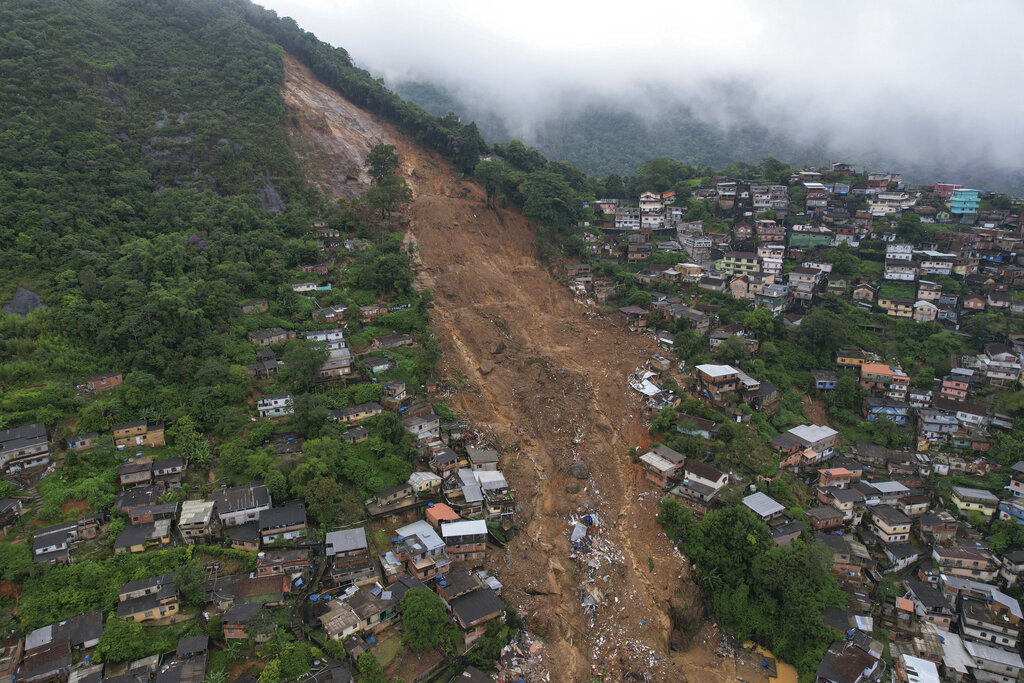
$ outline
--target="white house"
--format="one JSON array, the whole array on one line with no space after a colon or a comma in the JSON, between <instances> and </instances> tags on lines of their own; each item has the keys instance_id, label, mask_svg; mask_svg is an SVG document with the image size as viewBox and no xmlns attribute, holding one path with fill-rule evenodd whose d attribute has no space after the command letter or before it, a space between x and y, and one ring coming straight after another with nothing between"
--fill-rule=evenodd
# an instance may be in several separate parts
<instances>
[{"instance_id":1,"label":"white house","mask_svg":"<svg viewBox=\"0 0 1024 683\"><path fill-rule=\"evenodd\" d=\"M261 418L268 418L279 417L292 414L293 410L292 395L289 393L276 393L272 394L266 394L261 397L256 405Z\"/></svg>"}]
</instances>

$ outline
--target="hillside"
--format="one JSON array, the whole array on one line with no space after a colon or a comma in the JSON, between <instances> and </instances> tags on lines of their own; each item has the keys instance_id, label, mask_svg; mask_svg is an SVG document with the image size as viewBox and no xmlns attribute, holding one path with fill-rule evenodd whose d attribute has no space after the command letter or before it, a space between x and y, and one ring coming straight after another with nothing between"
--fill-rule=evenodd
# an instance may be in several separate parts
<instances>
[{"instance_id":1,"label":"hillside","mask_svg":"<svg viewBox=\"0 0 1024 683\"><path fill-rule=\"evenodd\" d=\"M416 192L408 216L407 240L418 246L417 282L434 293L433 325L442 349L442 376L459 388L454 400L458 411L504 446L503 467L522 504L522 534L513 542L508 558L491 558L513 602L526 610L528 627L546 633L549 640L544 659L555 680L584 680L594 668L616 678L649 672L659 680L682 681L701 669L700 681L722 675L709 651L699 647L683 656L669 651L671 625L668 614L678 575L687 575L686 564L654 524L656 498L637 501L638 473L625 454L629 447L648 438L640 415L642 408L623 379L652 351L649 339L629 335L609 319L589 315L535 257L535 228L516 211L487 209L483 190L474 183L457 179L451 167L391 126L357 110L317 80L300 62L286 55L285 99L298 123L292 137L312 183L331 182L323 170L351 164L351 153L378 139L397 146L404 174ZM606 607L595 623L583 614L577 597L582 587L569 558L569 519L588 510L604 518L602 536L610 562L600 583ZM576 454L589 468L590 478L581 482L569 474ZM346 196L359 181L342 179L331 185L335 195Z\"/></svg>"},{"instance_id":2,"label":"hillside","mask_svg":"<svg viewBox=\"0 0 1024 683\"><path fill-rule=\"evenodd\" d=\"M182 488L160 498L165 503L208 497L217 486L263 481L276 502L303 500L314 535L362 520L362 499L406 480L418 456L394 412L368 421L366 442L344 443L345 426L327 423L328 411L382 399L379 378L421 387L440 373L453 408L502 447L504 468L520 503L520 532L504 557L493 551L488 562L505 584L505 599L522 609L533 632L546 635L544 662L554 680L585 680L595 668L614 678L650 673L671 681L715 659L708 648L672 656L669 609L687 565L654 523L655 499L637 500L637 472L626 448L648 437L624 378L651 349L607 319L588 317L536 257L536 227L514 210L488 210L484 190L463 177L483 150L474 126L434 118L390 94L338 50L247 2L21 2L0 6L0 20L12 29L0 37L0 66L10 77L0 136L0 298L6 300L21 285L39 294L44 309L0 318L1 429L41 423L53 447L55 474L41 481L4 481L4 495L25 496L27 513L0 545L3 627L22 632L95 609L113 615L121 583L170 571L189 585L180 621L151 629L108 618L97 658L114 663L174 649L177 638L207 631L198 617L204 562L251 572L256 553L201 546L116 553L112 547L129 524L116 502L124 456L108 437L116 424L161 424L157 458L182 457L189 465ZM315 386L319 362L308 343L285 339L270 350L285 363L279 377L254 377L255 333L309 331L314 304L290 285L309 276L298 267L323 258L333 292L316 294L319 304L350 307L382 300L401 309L375 324L353 320L345 336L353 347L367 349L372 337L396 330L413 334L416 348L392 352L398 367L374 379L356 373L346 386ZM395 144L414 199L399 223L418 260L413 274L400 238L381 234L366 216L332 201L359 197L370 185L363 164L367 151L380 142ZM594 622L582 612L568 534L572 516L598 512L607 561L600 579L604 614ZM36 529L95 513L112 515L66 567L35 564L30 544ZM349 237L373 236L361 253L324 256L310 237L310 221L324 216ZM302 674L314 659L308 644L292 637L294 629L258 653L271 665ZM295 392L295 417L273 421L255 418L257 398L285 390ZM91 431L104 434L102 446L82 455L65 448L64 437ZM100 395L85 388L86 378L113 371L124 376L123 384ZM433 290L433 341L427 323L427 299L409 286ZM263 314L243 315L240 303L265 298ZM590 468L583 480L568 473L575 460ZM302 456L290 455L297 436L307 447Z\"/></svg>"}]
</instances>

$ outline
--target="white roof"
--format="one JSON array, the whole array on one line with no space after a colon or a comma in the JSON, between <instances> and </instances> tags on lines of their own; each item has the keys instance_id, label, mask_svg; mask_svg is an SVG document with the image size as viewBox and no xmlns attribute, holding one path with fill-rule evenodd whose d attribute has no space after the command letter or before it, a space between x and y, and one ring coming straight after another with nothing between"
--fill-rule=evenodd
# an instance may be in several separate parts
<instances>
[{"instance_id":1,"label":"white roof","mask_svg":"<svg viewBox=\"0 0 1024 683\"><path fill-rule=\"evenodd\" d=\"M1012 667L1020 668L1024 666L1024 662L1017 653L971 641L965 641L964 645L970 655L976 659L982 659Z\"/></svg>"},{"instance_id":2,"label":"white roof","mask_svg":"<svg viewBox=\"0 0 1024 683\"><path fill-rule=\"evenodd\" d=\"M786 508L773 499L761 492L757 492L744 498L742 503L762 517L766 517L785 510Z\"/></svg>"},{"instance_id":3,"label":"white roof","mask_svg":"<svg viewBox=\"0 0 1024 683\"><path fill-rule=\"evenodd\" d=\"M212 517L215 504L213 501L197 500L187 500L182 503L179 524L192 524L205 522L209 521Z\"/></svg>"},{"instance_id":4,"label":"white roof","mask_svg":"<svg viewBox=\"0 0 1024 683\"><path fill-rule=\"evenodd\" d=\"M808 442L813 443L837 435L837 431L827 426L819 425L801 425L788 430L791 434Z\"/></svg>"},{"instance_id":5,"label":"white roof","mask_svg":"<svg viewBox=\"0 0 1024 683\"><path fill-rule=\"evenodd\" d=\"M966 676L970 668L974 668L974 663L965 649L962 640L959 635L936 626L926 621L922 626L922 632L932 630L939 636L943 652L943 663L945 667Z\"/></svg>"},{"instance_id":6,"label":"white roof","mask_svg":"<svg viewBox=\"0 0 1024 683\"><path fill-rule=\"evenodd\" d=\"M437 482L441 481L441 477L433 472L413 472L407 481L407 483L415 487L418 486L437 481Z\"/></svg>"},{"instance_id":7,"label":"white roof","mask_svg":"<svg viewBox=\"0 0 1024 683\"><path fill-rule=\"evenodd\" d=\"M494 489L501 489L509 487L502 472L498 471L482 471L474 471L475 478L480 487L485 490Z\"/></svg>"},{"instance_id":8,"label":"white roof","mask_svg":"<svg viewBox=\"0 0 1024 683\"><path fill-rule=\"evenodd\" d=\"M737 374L738 370L728 365L704 364L696 366L698 370L712 377L717 377L732 374Z\"/></svg>"},{"instance_id":9,"label":"white roof","mask_svg":"<svg viewBox=\"0 0 1024 683\"><path fill-rule=\"evenodd\" d=\"M418 520L410 524L400 528L395 532L398 536L407 537L416 536L426 546L427 550L433 550L441 548L445 545L443 541L430 524L423 520Z\"/></svg>"},{"instance_id":10,"label":"white roof","mask_svg":"<svg viewBox=\"0 0 1024 683\"><path fill-rule=\"evenodd\" d=\"M991 597L993 601L1006 607L1018 619L1024 618L1019 602L1015 599L999 590L996 586L952 575L943 574L941 578L943 583L958 591L967 589L979 594L985 594Z\"/></svg>"},{"instance_id":11,"label":"white roof","mask_svg":"<svg viewBox=\"0 0 1024 683\"><path fill-rule=\"evenodd\" d=\"M904 654L902 655L903 667L907 674L908 679L908 683L941 683L937 667L933 662L916 657Z\"/></svg>"},{"instance_id":12,"label":"white roof","mask_svg":"<svg viewBox=\"0 0 1024 683\"><path fill-rule=\"evenodd\" d=\"M441 527L441 535L445 538L467 535L485 535L487 532L486 522L483 520L464 520L445 523Z\"/></svg>"},{"instance_id":13,"label":"white roof","mask_svg":"<svg viewBox=\"0 0 1024 683\"><path fill-rule=\"evenodd\" d=\"M25 650L30 650L47 644L51 642L53 638L52 632L54 626L51 624L37 629L28 634L25 639Z\"/></svg>"},{"instance_id":14,"label":"white roof","mask_svg":"<svg viewBox=\"0 0 1024 683\"><path fill-rule=\"evenodd\" d=\"M640 460L660 472L665 472L673 469L675 465L666 459L652 452L648 452L641 456L640 455Z\"/></svg>"},{"instance_id":15,"label":"white roof","mask_svg":"<svg viewBox=\"0 0 1024 683\"><path fill-rule=\"evenodd\" d=\"M872 486L881 493L886 494L896 493L894 494L903 493L909 491L910 489L901 483L894 481L880 481L878 482L872 482L871 485Z\"/></svg>"}]
</instances>

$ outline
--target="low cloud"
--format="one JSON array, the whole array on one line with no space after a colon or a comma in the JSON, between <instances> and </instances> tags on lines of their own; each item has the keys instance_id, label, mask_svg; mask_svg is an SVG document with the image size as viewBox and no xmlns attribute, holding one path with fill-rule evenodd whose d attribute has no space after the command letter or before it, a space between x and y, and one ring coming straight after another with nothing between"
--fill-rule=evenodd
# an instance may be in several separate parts
<instances>
[{"instance_id":1,"label":"low cloud","mask_svg":"<svg viewBox=\"0 0 1024 683\"><path fill-rule=\"evenodd\" d=\"M1024 23L1024 4L1014 0L966 3L912 1L896 3L726 2L559 3L524 0L513 5L465 0L449 0L432 5L414 0L352 0L341 4L326 0L267 0L266 5L331 43L346 48L358 64L391 81L420 80L441 84L478 110L498 112L510 133L528 139L538 123L596 102L652 117L673 106L688 106L702 119L727 128L755 121L801 142L827 141L829 148L857 159L882 158L935 165L950 171L982 165L1019 173L1024 166L1024 90L1020 86L1019 29Z\"/></svg>"}]
</instances>

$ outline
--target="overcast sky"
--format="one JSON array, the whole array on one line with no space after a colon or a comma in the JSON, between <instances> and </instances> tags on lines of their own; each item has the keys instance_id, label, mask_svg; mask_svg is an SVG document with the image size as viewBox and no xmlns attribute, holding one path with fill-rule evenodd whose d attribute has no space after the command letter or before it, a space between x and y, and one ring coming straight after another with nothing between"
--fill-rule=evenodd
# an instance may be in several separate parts
<instances>
[{"instance_id":1,"label":"overcast sky","mask_svg":"<svg viewBox=\"0 0 1024 683\"><path fill-rule=\"evenodd\" d=\"M475 102L486 101L507 117L510 131L527 136L533 122L576 102L613 98L625 106L651 111L652 101L634 94L653 85L666 99L692 103L699 115L727 125L736 103L724 107L719 92L745 92L740 109L756 113L761 122L808 141L823 135L839 148L886 152L896 157L926 156L942 160L985 161L1007 169L1024 169L1024 57L1020 46L1024 15L1023 0L858 2L717 1L631 2L532 0L504 3L476 0L257 0L328 42L345 48L359 65L390 80L409 78L441 83Z\"/></svg>"}]
</instances>

